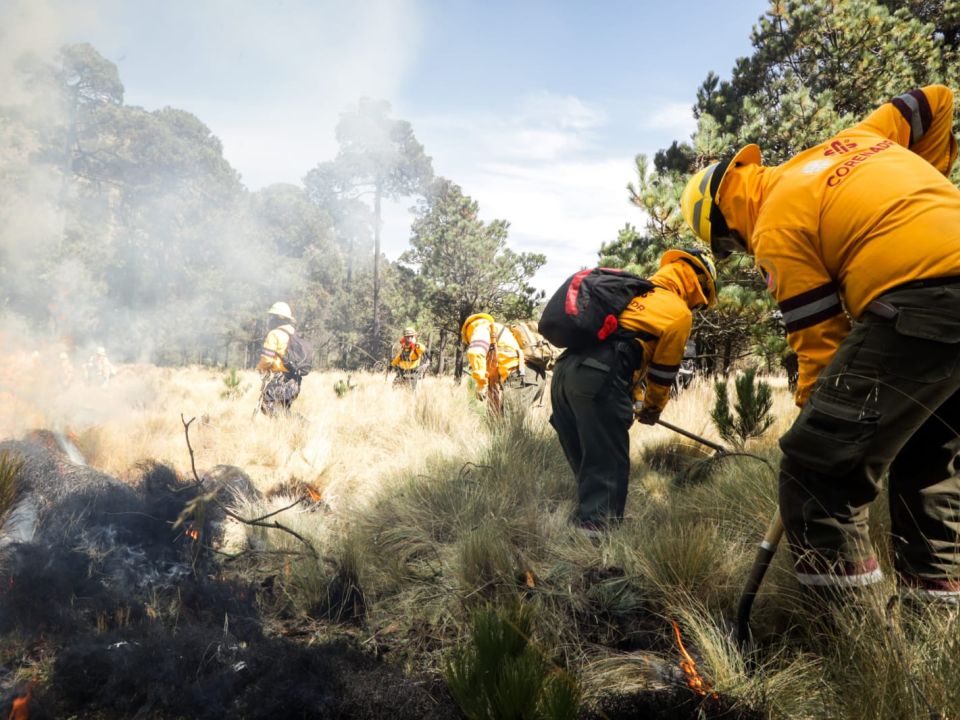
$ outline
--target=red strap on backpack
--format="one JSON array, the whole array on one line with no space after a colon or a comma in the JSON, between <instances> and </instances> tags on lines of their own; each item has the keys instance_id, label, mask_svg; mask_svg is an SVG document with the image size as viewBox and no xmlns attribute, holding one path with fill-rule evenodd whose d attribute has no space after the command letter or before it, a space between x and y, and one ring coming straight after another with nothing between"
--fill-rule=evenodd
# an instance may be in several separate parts
<instances>
[{"instance_id":1,"label":"red strap on backpack","mask_svg":"<svg viewBox=\"0 0 960 720\"><path fill-rule=\"evenodd\" d=\"M608 314L604 319L603 324L597 333L597 336L600 341L604 340L618 329L618 318L612 314Z\"/></svg>"}]
</instances>

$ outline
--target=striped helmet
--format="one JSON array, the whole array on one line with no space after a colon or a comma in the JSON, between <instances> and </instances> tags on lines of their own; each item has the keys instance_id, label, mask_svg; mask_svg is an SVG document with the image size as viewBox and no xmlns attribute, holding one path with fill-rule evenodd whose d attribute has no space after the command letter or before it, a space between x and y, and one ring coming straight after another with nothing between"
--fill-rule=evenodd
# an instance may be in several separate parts
<instances>
[{"instance_id":1,"label":"striped helmet","mask_svg":"<svg viewBox=\"0 0 960 720\"><path fill-rule=\"evenodd\" d=\"M744 164L759 164L761 160L760 150L757 145L751 144L744 147L730 159L710 165L696 173L687 183L682 193L680 202L682 215L696 236L709 245L715 257L722 260L730 255L732 251L743 249L738 243L731 243L731 233L718 205L718 199L723 181L729 168Z\"/></svg>"}]
</instances>

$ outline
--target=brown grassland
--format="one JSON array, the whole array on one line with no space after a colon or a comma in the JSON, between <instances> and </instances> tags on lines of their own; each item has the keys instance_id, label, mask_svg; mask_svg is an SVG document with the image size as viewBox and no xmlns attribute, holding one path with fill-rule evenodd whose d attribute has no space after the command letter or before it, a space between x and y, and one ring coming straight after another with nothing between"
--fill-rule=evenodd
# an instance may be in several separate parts
<instances>
[{"instance_id":1,"label":"brown grassland","mask_svg":"<svg viewBox=\"0 0 960 720\"><path fill-rule=\"evenodd\" d=\"M19 435L38 423L71 433L90 465L122 479L134 478L143 460L164 461L186 478L191 472L181 417L196 418L189 431L200 475L217 465L237 465L270 500L237 502L236 513L248 518L291 503L304 482L322 495L322 503L296 505L277 518L318 548L325 561L299 552L272 569L251 562L245 571L278 575L277 627L298 622L312 639L351 635L366 649L407 670L440 674L453 649L466 642L473 610L519 600L532 609L532 639L551 665L566 668L579 681L588 705L604 694L636 692L666 684L680 657L670 621L676 620L706 682L736 706L775 718L960 718L960 637L955 616L932 613L918 617L888 606L894 585L887 579L861 607L839 609L833 617L813 616L805 607L783 551L777 556L754 607L755 647L747 654L730 635L737 601L762 532L776 506L775 466L779 453L776 440L796 414L783 381L773 377L776 423L762 438L746 444L753 457L711 458L711 452L659 426L632 428L632 475L625 522L596 543L580 535L569 524L574 505L574 480L548 422L549 403L529 409L510 407L503 421L492 422L466 389L447 378L426 378L415 393L392 387L385 375L353 374L353 389L338 398L333 386L347 375L325 371L307 376L292 419L253 416L260 381L253 372L241 372L238 396L226 397L223 371L127 366L108 389L81 388L0 418L5 435ZM696 382L667 407L663 419L720 443L709 416L714 396L711 382ZM289 533L232 523L224 549L234 554L249 548L303 550L303 544ZM871 520L880 547L884 549L885 509L881 499Z\"/></svg>"}]
</instances>

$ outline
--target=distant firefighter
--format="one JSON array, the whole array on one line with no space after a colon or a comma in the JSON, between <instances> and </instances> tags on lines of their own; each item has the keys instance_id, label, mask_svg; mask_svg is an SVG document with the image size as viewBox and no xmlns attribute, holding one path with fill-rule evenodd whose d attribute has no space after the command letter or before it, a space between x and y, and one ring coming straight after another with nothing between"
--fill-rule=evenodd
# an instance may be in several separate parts
<instances>
[{"instance_id":1,"label":"distant firefighter","mask_svg":"<svg viewBox=\"0 0 960 720\"><path fill-rule=\"evenodd\" d=\"M59 380L62 388L69 387L73 383L75 376L74 366L69 354L65 351L61 351L58 356L59 370Z\"/></svg>"},{"instance_id":2,"label":"distant firefighter","mask_svg":"<svg viewBox=\"0 0 960 720\"><path fill-rule=\"evenodd\" d=\"M313 353L313 349L296 335L295 321L290 306L285 302L275 302L268 312L270 319L270 330L264 341L257 369L263 376L263 380L259 408L265 415L289 414L292 403L300 394L302 377L310 371Z\"/></svg>"},{"instance_id":3,"label":"distant firefighter","mask_svg":"<svg viewBox=\"0 0 960 720\"><path fill-rule=\"evenodd\" d=\"M109 387L111 378L118 373L108 357L104 346L98 346L94 354L90 356L84 368L86 380L91 384L96 384L102 387Z\"/></svg>"},{"instance_id":4,"label":"distant firefighter","mask_svg":"<svg viewBox=\"0 0 960 720\"><path fill-rule=\"evenodd\" d=\"M417 334L415 328L408 326L404 331L403 336L400 340L400 345L398 353L391 361L391 366L395 368L397 373L396 382L404 384L411 389L416 389L417 382L422 373L423 367L428 358L427 351L424 345L417 340Z\"/></svg>"}]
</instances>

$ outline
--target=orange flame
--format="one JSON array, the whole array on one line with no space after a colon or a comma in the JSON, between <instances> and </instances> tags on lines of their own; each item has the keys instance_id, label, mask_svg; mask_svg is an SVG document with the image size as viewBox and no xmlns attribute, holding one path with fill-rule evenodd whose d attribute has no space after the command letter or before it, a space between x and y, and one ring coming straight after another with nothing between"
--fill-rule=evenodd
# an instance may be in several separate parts
<instances>
[{"instance_id":1,"label":"orange flame","mask_svg":"<svg viewBox=\"0 0 960 720\"><path fill-rule=\"evenodd\" d=\"M700 675L696 668L696 663L686 649L683 643L679 626L676 622L671 620L677 643L681 656L681 660L679 665L687 677L687 683L690 688L701 697L709 696L712 699L717 699L718 695L713 689L711 685Z\"/></svg>"},{"instance_id":2,"label":"orange flame","mask_svg":"<svg viewBox=\"0 0 960 720\"><path fill-rule=\"evenodd\" d=\"M191 528L185 532L192 540L197 541L199 540L200 532L195 528Z\"/></svg>"},{"instance_id":3,"label":"orange flame","mask_svg":"<svg viewBox=\"0 0 960 720\"><path fill-rule=\"evenodd\" d=\"M13 700L11 711L7 720L28 720L29 716L28 705L30 701L32 694L33 683L27 686L25 695L18 697Z\"/></svg>"},{"instance_id":4,"label":"orange flame","mask_svg":"<svg viewBox=\"0 0 960 720\"><path fill-rule=\"evenodd\" d=\"M304 486L309 497L312 503L316 503L322 501L322 495L320 491L313 485L309 483L304 483Z\"/></svg>"}]
</instances>

